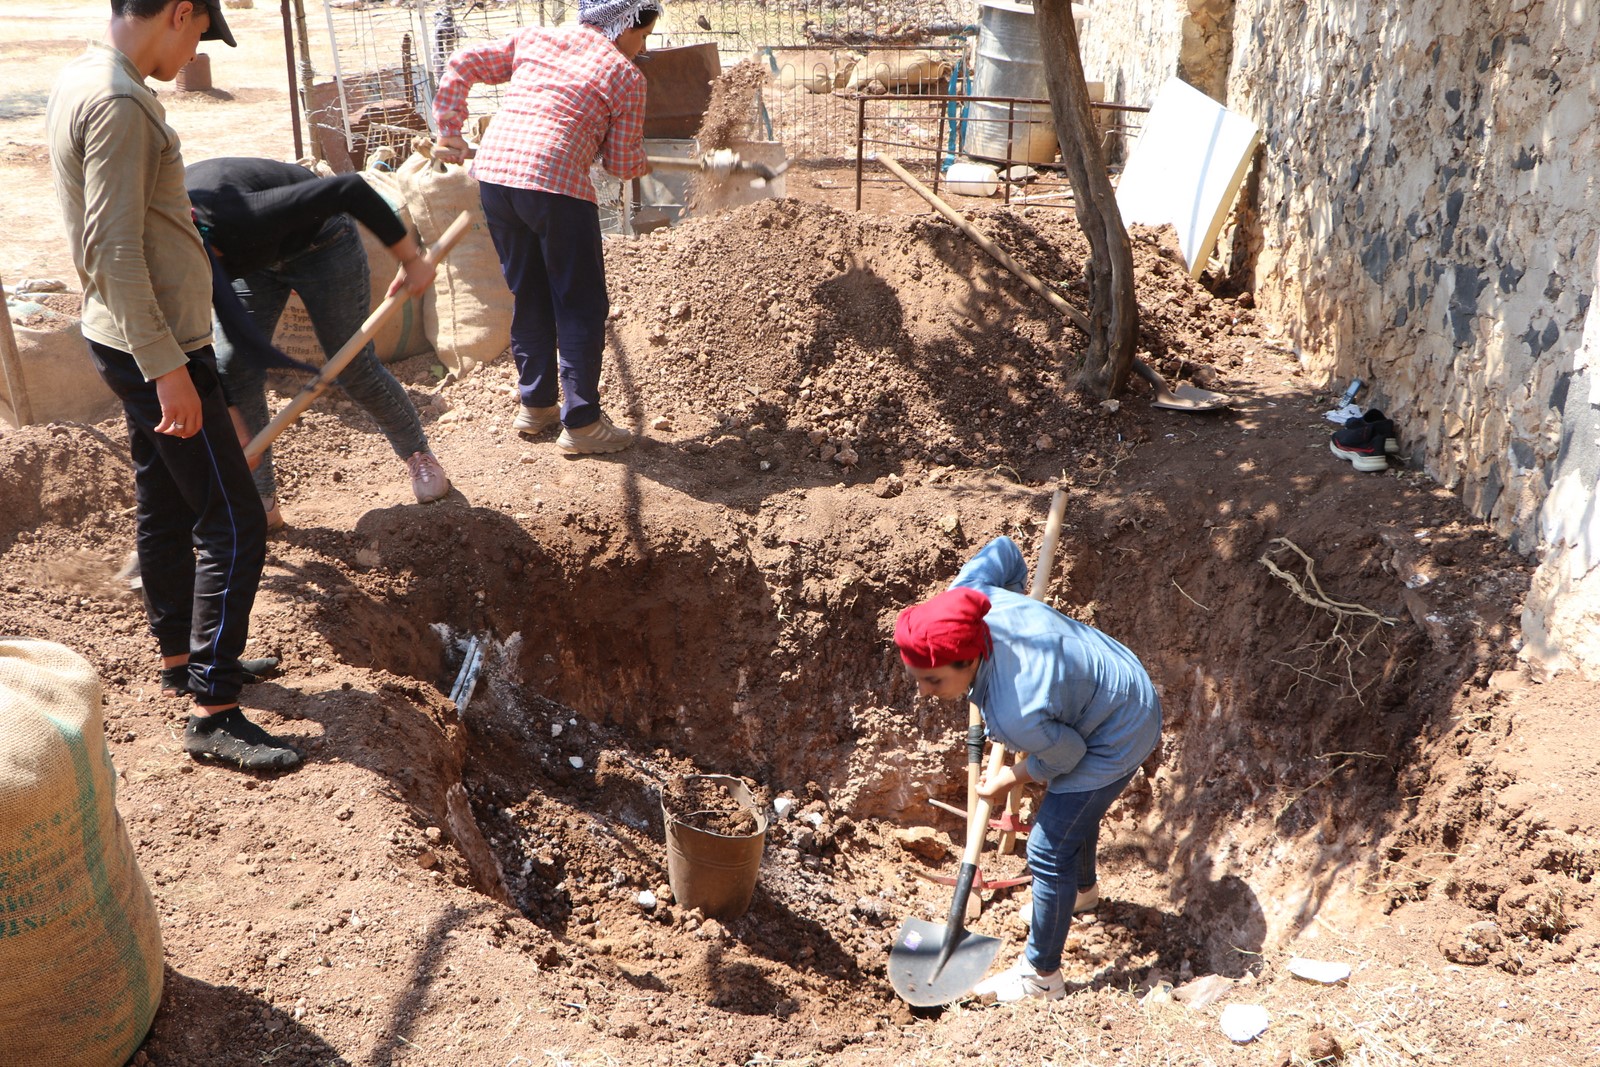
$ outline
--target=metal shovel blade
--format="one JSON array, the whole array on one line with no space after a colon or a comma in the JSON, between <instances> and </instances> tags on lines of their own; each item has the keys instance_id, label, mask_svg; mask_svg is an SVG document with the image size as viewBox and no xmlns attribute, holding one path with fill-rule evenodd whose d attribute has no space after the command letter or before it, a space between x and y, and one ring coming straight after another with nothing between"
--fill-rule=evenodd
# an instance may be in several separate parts
<instances>
[{"instance_id":1,"label":"metal shovel blade","mask_svg":"<svg viewBox=\"0 0 1600 1067\"><path fill-rule=\"evenodd\" d=\"M1154 393L1150 406L1163 409L1196 412L1219 410L1232 404L1232 397L1182 383L1175 389L1169 387L1159 373L1136 357L1131 365L1134 372L1152 386Z\"/></svg>"},{"instance_id":2,"label":"metal shovel blade","mask_svg":"<svg viewBox=\"0 0 1600 1067\"><path fill-rule=\"evenodd\" d=\"M1151 406L1171 410L1194 411L1205 411L1218 410L1228 406L1233 402L1230 396L1185 384L1180 384L1175 388L1151 401Z\"/></svg>"},{"instance_id":3,"label":"metal shovel blade","mask_svg":"<svg viewBox=\"0 0 1600 1067\"><path fill-rule=\"evenodd\" d=\"M912 1007L931 1007L950 1003L970 991L985 975L999 951L1002 940L960 929L952 952L941 968L939 962L947 931L946 926L918 919L906 919L898 932L888 962L889 978L897 994Z\"/></svg>"}]
</instances>

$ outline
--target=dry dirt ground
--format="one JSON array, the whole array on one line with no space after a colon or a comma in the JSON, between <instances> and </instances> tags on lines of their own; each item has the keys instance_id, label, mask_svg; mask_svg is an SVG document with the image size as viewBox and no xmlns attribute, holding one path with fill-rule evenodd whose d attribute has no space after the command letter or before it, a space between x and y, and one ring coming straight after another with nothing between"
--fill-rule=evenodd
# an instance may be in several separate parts
<instances>
[{"instance_id":1,"label":"dry dirt ground","mask_svg":"<svg viewBox=\"0 0 1600 1067\"><path fill-rule=\"evenodd\" d=\"M1329 391L1306 379L1247 307L1193 286L1154 233L1136 237L1143 348L1169 377L1196 377L1238 397L1231 412L1202 416L1153 410L1139 389L1106 406L1074 396L1062 374L1080 338L908 196L864 216L842 210L849 177L796 174L790 195L610 249L614 319L606 406L646 439L618 458L566 461L548 440L517 440L509 362L441 382L427 356L398 365L457 490L432 507L411 505L402 469L356 408L330 397L279 441L287 531L272 542L249 651L284 657L286 673L246 691L253 713L307 753L300 772L267 780L191 763L180 750L184 704L160 697L139 603L111 576L132 542L131 483L120 424L48 425L0 434L0 630L67 642L101 669L122 811L160 908L169 967L163 1008L136 1063L205 1064L1580 1064L1600 1056L1600 937L1593 897L1600 819L1593 687L1568 677L1537 685L1517 669L1517 618L1530 569L1401 454L1387 474L1358 474L1327 452ZM886 951L902 918L944 919L949 890L922 877L953 872L959 823L927 800L962 801L962 710L918 701L898 669L889 634L897 609L936 590L990 536L1011 534L1033 558L1050 492L1069 489L1068 521L1048 596L1138 651L1161 688L1168 721L1163 745L1110 816L1102 842L1103 905L1072 931L1065 1001L911 1013L885 980ZM40 143L48 78L99 20L98 3L47 14L7 3L0 54L9 89L0 128L8 235L3 277L70 276ZM670 899L660 793L686 773L738 774L786 812L773 821L751 910L724 924ZM275 9L231 14L245 49L219 56L213 95L165 98L189 156L288 153ZM984 210L979 225L1074 297L1083 242L1061 214ZM1020 948L1025 889L993 892L971 926ZM470 634L492 639L477 696L461 717L446 696ZM1272 1023L1254 1044L1233 1045L1217 1027L1228 1004L1262 1004ZM1289 974L1292 955L1350 964L1348 981L1320 987ZM986 861L990 878L1019 873L1011 855ZM913 852L903 830L934 830Z\"/></svg>"}]
</instances>

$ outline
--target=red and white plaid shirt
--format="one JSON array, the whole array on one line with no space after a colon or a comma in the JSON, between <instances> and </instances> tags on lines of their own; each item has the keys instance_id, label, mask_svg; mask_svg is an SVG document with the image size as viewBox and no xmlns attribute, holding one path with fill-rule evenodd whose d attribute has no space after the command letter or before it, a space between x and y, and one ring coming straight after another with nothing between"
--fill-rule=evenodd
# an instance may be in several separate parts
<instances>
[{"instance_id":1,"label":"red and white plaid shirt","mask_svg":"<svg viewBox=\"0 0 1600 1067\"><path fill-rule=\"evenodd\" d=\"M471 171L478 180L508 187L548 192L596 202L596 195L588 172L598 158L612 175L627 181L650 170L642 142L647 83L641 71L602 33L586 25L560 29L525 28L508 37L482 46L462 49L451 56L435 97L434 110L439 136L459 136L465 121L467 96L473 84L511 84L478 149Z\"/></svg>"}]
</instances>

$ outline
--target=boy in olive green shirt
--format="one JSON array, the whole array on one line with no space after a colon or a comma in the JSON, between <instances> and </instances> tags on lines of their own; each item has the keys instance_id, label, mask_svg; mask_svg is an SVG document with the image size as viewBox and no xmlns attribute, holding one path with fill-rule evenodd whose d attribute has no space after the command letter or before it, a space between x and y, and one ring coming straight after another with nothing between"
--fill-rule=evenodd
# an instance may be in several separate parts
<instances>
[{"instance_id":1,"label":"boy in olive green shirt","mask_svg":"<svg viewBox=\"0 0 1600 1067\"><path fill-rule=\"evenodd\" d=\"M250 770L286 770L299 764L299 754L243 717L237 699L245 678L240 662L265 555L265 517L221 389L212 349L209 263L191 214L178 138L145 78L171 81L204 39L235 45L218 0L111 0L112 15L106 37L62 70L50 97L47 118L54 181L84 294L82 325L98 372L123 403L135 471L138 556L150 627L161 649L163 685L194 697L184 745L192 755L222 760Z\"/></svg>"}]
</instances>

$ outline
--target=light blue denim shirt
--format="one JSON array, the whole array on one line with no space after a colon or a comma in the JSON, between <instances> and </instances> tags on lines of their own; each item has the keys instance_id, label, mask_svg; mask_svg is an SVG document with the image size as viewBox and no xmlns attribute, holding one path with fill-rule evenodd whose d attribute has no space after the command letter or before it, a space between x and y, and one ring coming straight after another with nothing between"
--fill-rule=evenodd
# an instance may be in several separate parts
<instances>
[{"instance_id":1,"label":"light blue denim shirt","mask_svg":"<svg viewBox=\"0 0 1600 1067\"><path fill-rule=\"evenodd\" d=\"M1158 744L1162 721L1159 698L1148 675L1135 655L1117 641L1025 595L1028 568L1017 545L1006 536L992 540L964 566L951 584L981 591L993 604L985 619L993 639L993 654L983 659L974 681L970 697L981 709L988 736L1015 752L1029 752L1025 770L1052 793L1089 791L1109 785L1139 766Z\"/></svg>"}]
</instances>

